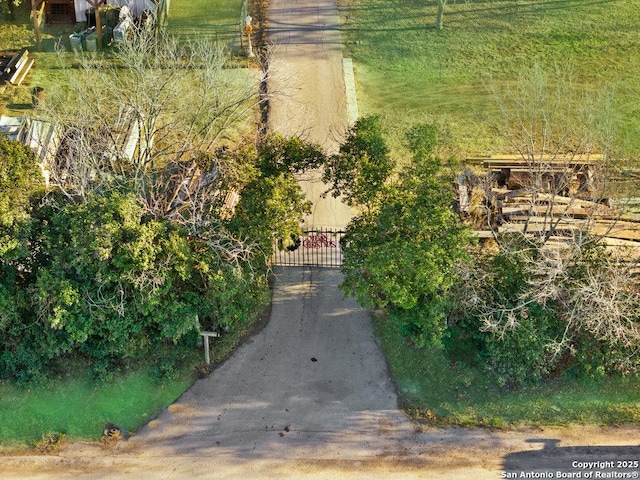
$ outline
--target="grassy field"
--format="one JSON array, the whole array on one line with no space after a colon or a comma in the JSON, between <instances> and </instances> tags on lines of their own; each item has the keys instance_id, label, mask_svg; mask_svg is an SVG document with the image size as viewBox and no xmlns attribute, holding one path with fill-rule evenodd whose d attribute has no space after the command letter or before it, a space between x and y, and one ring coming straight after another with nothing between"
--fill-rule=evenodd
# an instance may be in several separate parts
<instances>
[{"instance_id":1,"label":"grassy field","mask_svg":"<svg viewBox=\"0 0 640 480\"><path fill-rule=\"evenodd\" d=\"M43 434L53 432L62 433L73 439L97 439L102 435L103 427L107 422L114 423L127 430L135 430L153 418L164 408L171 403L191 385L192 377L184 372L176 381L160 383L147 371L140 370L121 376L109 383L97 385L85 375L79 375L65 379L58 379L26 389L14 387L6 383L0 383L0 444L28 444L41 438Z\"/></svg>"},{"instance_id":2,"label":"grassy field","mask_svg":"<svg viewBox=\"0 0 640 480\"><path fill-rule=\"evenodd\" d=\"M602 378L569 381L549 380L537 386L511 391L505 391L491 384L485 374L469 366L451 364L443 352L407 347L407 340L398 331L397 327L384 316L377 316L375 320L376 333L381 342L390 369L405 403L404 408L415 417L437 425L485 426L495 428L504 428L525 425L612 424L640 423L640 382L635 378Z\"/></svg>"},{"instance_id":3,"label":"grassy field","mask_svg":"<svg viewBox=\"0 0 640 480\"><path fill-rule=\"evenodd\" d=\"M494 153L501 147L486 126L486 118L496 112L486 86L493 83L497 89L513 80L515 73L536 63L550 70L559 67L571 70L578 85L595 89L607 86L614 88L620 105L622 141L626 147L640 153L640 38L637 27L640 23L640 0L613 0L605 2L597 0L450 0L446 8L443 31L434 30L435 1L417 0L340 0L343 36L348 56L354 58L360 114L383 114L389 134L397 144L409 124L421 121L435 121L448 126L461 155Z\"/></svg>"},{"instance_id":4,"label":"grassy field","mask_svg":"<svg viewBox=\"0 0 640 480\"><path fill-rule=\"evenodd\" d=\"M196 36L209 38L215 41L223 43L234 49L238 49L240 42L240 19L243 0L171 0L168 18L168 33L178 35L188 38Z\"/></svg>"}]
</instances>

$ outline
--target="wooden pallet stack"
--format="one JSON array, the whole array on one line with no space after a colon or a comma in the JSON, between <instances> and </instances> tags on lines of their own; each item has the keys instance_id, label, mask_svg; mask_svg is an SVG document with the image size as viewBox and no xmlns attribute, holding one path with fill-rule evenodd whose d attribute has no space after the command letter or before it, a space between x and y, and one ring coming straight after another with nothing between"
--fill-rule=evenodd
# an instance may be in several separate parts
<instances>
[{"instance_id":1,"label":"wooden pallet stack","mask_svg":"<svg viewBox=\"0 0 640 480\"><path fill-rule=\"evenodd\" d=\"M18 52L4 55L0 58L1 78L5 81L17 86L22 84L34 63L34 59L29 56L29 52L27 48L23 48Z\"/></svg>"},{"instance_id":2,"label":"wooden pallet stack","mask_svg":"<svg viewBox=\"0 0 640 480\"><path fill-rule=\"evenodd\" d=\"M535 188L527 184L527 175L539 177L540 172L527 172L530 166L517 157L504 157L472 160L485 171L483 177L476 176L471 186L460 181L458 187L461 210L466 213L475 208L469 203L472 196L476 198L475 212L481 211L484 218L476 223L488 226L476 232L479 238L491 238L496 233L519 232L542 238L550 244L565 242L578 232L587 232L602 239L610 247L630 247L636 250L640 245L640 215L628 212L606 199L594 198L593 191L589 191L589 184L598 184L597 163L599 156L564 164L548 164L552 167L542 174L552 175L566 183L567 188L555 188L551 183L548 189ZM576 194L570 193L570 183L579 176L581 180L577 182L583 190ZM515 173L519 173L517 182L510 182ZM478 191L482 200L478 209Z\"/></svg>"},{"instance_id":3,"label":"wooden pallet stack","mask_svg":"<svg viewBox=\"0 0 640 480\"><path fill-rule=\"evenodd\" d=\"M554 237L565 236L580 229L604 238L605 242L614 245L621 245L631 242L640 242L640 223L635 215L627 215L605 203L545 193L535 193L524 191L506 191L499 189L492 189L498 214L498 232L520 232L542 234L548 232Z\"/></svg>"}]
</instances>

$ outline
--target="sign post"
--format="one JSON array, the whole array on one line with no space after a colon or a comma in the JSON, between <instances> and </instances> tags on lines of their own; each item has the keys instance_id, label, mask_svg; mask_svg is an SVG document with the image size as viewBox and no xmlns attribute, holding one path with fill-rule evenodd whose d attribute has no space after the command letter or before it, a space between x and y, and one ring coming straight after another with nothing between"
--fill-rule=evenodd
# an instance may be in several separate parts
<instances>
[{"instance_id":1,"label":"sign post","mask_svg":"<svg viewBox=\"0 0 640 480\"><path fill-rule=\"evenodd\" d=\"M204 339L204 346L205 362L206 364L210 364L210 357L209 338L212 337L218 337L221 335L217 332L204 331L200 333L202 335Z\"/></svg>"}]
</instances>

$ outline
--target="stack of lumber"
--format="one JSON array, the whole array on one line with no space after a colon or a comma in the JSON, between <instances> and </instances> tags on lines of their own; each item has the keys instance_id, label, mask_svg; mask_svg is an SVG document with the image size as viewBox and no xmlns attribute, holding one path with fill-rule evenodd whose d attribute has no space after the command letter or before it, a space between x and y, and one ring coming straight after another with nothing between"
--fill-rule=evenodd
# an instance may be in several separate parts
<instances>
[{"instance_id":1,"label":"stack of lumber","mask_svg":"<svg viewBox=\"0 0 640 480\"><path fill-rule=\"evenodd\" d=\"M15 54L8 55L3 57L3 61L1 62L2 72L1 78L10 83L17 86L21 85L34 63L33 59L29 57L29 53L28 49L24 48Z\"/></svg>"},{"instance_id":2,"label":"stack of lumber","mask_svg":"<svg viewBox=\"0 0 640 480\"><path fill-rule=\"evenodd\" d=\"M544 240L544 248L565 248L585 232L601 239L608 248L634 265L640 265L640 198L617 201L597 198L602 180L599 166L602 156L597 154L585 154L558 161L552 158L542 158L534 164L516 156L508 155L468 159L468 165L485 171L485 175L478 175L469 170L459 177L457 185L459 211L473 224L480 228L474 232L479 240L493 239L496 233L520 232L537 239ZM634 273L640 278L640 268L635 267Z\"/></svg>"},{"instance_id":3,"label":"stack of lumber","mask_svg":"<svg viewBox=\"0 0 640 480\"><path fill-rule=\"evenodd\" d=\"M471 157L467 158L465 163L470 166L475 166L480 167L489 172L497 172L507 169L514 172L529 172L543 170L549 173L556 172L561 172L578 171L583 169L592 167L603 159L602 154L586 153L588 154L562 155L543 155L532 158L523 157L522 155L494 155L490 157Z\"/></svg>"},{"instance_id":4,"label":"stack of lumber","mask_svg":"<svg viewBox=\"0 0 640 480\"><path fill-rule=\"evenodd\" d=\"M551 237L562 237L579 230L586 231L603 238L606 243L613 246L640 246L640 222L635 215L626 215L606 203L546 193L534 193L529 190L511 190L494 188L488 191L495 209L497 232L520 232L540 235L550 231Z\"/></svg>"}]
</instances>

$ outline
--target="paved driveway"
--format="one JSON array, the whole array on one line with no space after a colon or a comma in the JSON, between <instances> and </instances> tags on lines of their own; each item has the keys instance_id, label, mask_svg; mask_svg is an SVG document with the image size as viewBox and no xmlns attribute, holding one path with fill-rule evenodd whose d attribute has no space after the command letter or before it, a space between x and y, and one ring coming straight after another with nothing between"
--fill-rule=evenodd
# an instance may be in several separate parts
<instances>
[{"instance_id":1,"label":"paved driveway","mask_svg":"<svg viewBox=\"0 0 640 480\"><path fill-rule=\"evenodd\" d=\"M352 299L344 300L336 286L342 278L336 269L285 268L277 271L271 319L264 329L208 378L198 382L164 413L130 441L131 445L153 445L153 455L231 455L235 457L288 458L356 458L388 451L388 433L406 419L398 410L395 391L375 341L368 313L360 309Z\"/></svg>"}]
</instances>

